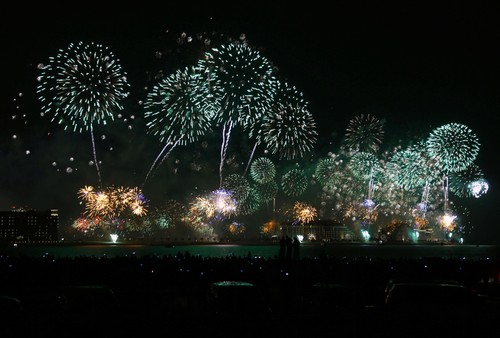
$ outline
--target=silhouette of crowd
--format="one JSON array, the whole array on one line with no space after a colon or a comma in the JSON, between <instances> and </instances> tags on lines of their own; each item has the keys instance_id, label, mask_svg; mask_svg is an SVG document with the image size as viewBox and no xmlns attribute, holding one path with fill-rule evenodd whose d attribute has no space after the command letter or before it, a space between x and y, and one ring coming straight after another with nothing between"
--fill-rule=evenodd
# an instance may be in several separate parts
<instances>
[{"instance_id":1,"label":"silhouette of crowd","mask_svg":"<svg viewBox=\"0 0 500 338\"><path fill-rule=\"evenodd\" d=\"M193 335L217 333L221 336L232 336L243 329L248 337L263 337L280 335L280 325L288 327L287 334L292 336L319 335L326 329L332 330L332 325L351 329L352 336L365 336L379 330L380 336L391 336L391 317L384 306L385 289L390 281L398 279L413 280L451 280L459 282L478 293L489 295L491 301L500 298L500 265L497 259L478 260L429 258L421 259L386 259L366 257L300 257L300 246L284 236L274 258L245 256L203 257L180 251L175 255L162 256L90 257L56 257L48 255L41 257L19 257L0 255L0 313L10 313L8 324L17 334L62 336L73 330L86 335L100 332L109 334L174 333ZM479 320L484 329L496 329L493 318L500 314L500 300L483 311L470 311L471 320ZM222 281L246 282L224 299L221 293L213 293L213 283ZM367 325L359 326L359 318L363 318ZM251 297L244 296L251 289ZM298 323L310 323L306 327Z\"/></svg>"}]
</instances>

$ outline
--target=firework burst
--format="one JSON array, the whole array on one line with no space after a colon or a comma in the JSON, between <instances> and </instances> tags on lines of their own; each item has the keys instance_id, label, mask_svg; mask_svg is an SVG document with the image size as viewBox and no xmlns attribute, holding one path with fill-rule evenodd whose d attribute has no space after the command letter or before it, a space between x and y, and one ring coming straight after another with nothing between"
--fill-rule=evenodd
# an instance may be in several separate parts
<instances>
[{"instance_id":1,"label":"firework burst","mask_svg":"<svg viewBox=\"0 0 500 338\"><path fill-rule=\"evenodd\" d=\"M369 180L373 178L381 172L381 167L378 160L376 156L370 153L362 152L358 152L353 155L349 163L351 169L355 176L361 179L365 180Z\"/></svg>"},{"instance_id":2,"label":"firework burst","mask_svg":"<svg viewBox=\"0 0 500 338\"><path fill-rule=\"evenodd\" d=\"M362 114L351 119L347 127L345 137L345 142L348 147L354 151L372 152L376 152L379 150L384 134L383 123L375 117L369 114L366 115Z\"/></svg>"},{"instance_id":3,"label":"firework burst","mask_svg":"<svg viewBox=\"0 0 500 338\"><path fill-rule=\"evenodd\" d=\"M248 195L246 199L242 202L237 204L237 207L236 214L241 215L250 215L256 212L260 207L261 203L261 199L259 194L256 189L251 187L248 192ZM276 186L276 190L277 192L277 188Z\"/></svg>"},{"instance_id":4,"label":"firework burst","mask_svg":"<svg viewBox=\"0 0 500 338\"><path fill-rule=\"evenodd\" d=\"M478 195L477 192L485 190L479 187L483 185L482 182L484 182L484 174L480 168L476 164L472 164L464 170L454 173L449 174L449 188L452 193L459 197L470 197Z\"/></svg>"},{"instance_id":5,"label":"firework burst","mask_svg":"<svg viewBox=\"0 0 500 338\"><path fill-rule=\"evenodd\" d=\"M145 182L154 169L156 164L159 160L163 161L177 145L184 145L197 141L205 134L210 127L211 119L216 109L214 101L210 100L211 94L207 86L203 84L200 74L193 68L185 68L183 71L179 70L164 79L149 92L144 106L146 123L149 132L157 137L164 146L148 172Z\"/></svg>"},{"instance_id":6,"label":"firework burst","mask_svg":"<svg viewBox=\"0 0 500 338\"><path fill-rule=\"evenodd\" d=\"M429 136L426 144L429 157L438 161L440 165L445 173L452 173L464 170L475 160L479 152L480 144L478 138L472 130L465 125L456 123L449 123L433 130Z\"/></svg>"},{"instance_id":7,"label":"firework burst","mask_svg":"<svg viewBox=\"0 0 500 338\"><path fill-rule=\"evenodd\" d=\"M246 178L241 175L237 174L231 174L224 179L223 184L223 188L227 191L231 192L232 197L235 199L238 204L245 201L249 194L250 185Z\"/></svg>"},{"instance_id":8,"label":"firework burst","mask_svg":"<svg viewBox=\"0 0 500 338\"><path fill-rule=\"evenodd\" d=\"M259 201L262 203L266 203L272 201L276 196L279 190L278 185L275 181L269 181L269 182L262 184L256 184L255 189L257 193Z\"/></svg>"},{"instance_id":9,"label":"firework burst","mask_svg":"<svg viewBox=\"0 0 500 338\"><path fill-rule=\"evenodd\" d=\"M264 117L264 121L262 128L266 145L272 154L278 154L280 159L284 158L289 160L303 157L312 150L317 140L317 135L316 124L312 115L305 106L286 104L276 104L273 108L272 112Z\"/></svg>"},{"instance_id":10,"label":"firework burst","mask_svg":"<svg viewBox=\"0 0 500 338\"><path fill-rule=\"evenodd\" d=\"M301 223L308 223L314 220L317 216L317 210L312 206L306 203L296 201L294 205L293 210L293 215L294 219L295 219Z\"/></svg>"},{"instance_id":11,"label":"firework burst","mask_svg":"<svg viewBox=\"0 0 500 338\"><path fill-rule=\"evenodd\" d=\"M261 157L252 162L250 169L250 175L253 180L259 184L263 184L271 182L275 178L276 172L276 167L274 163L270 159L265 157Z\"/></svg>"},{"instance_id":12,"label":"firework burst","mask_svg":"<svg viewBox=\"0 0 500 338\"><path fill-rule=\"evenodd\" d=\"M261 118L262 112L270 108L272 104L278 86L272 64L258 51L250 47L245 43L234 43L222 45L205 54L198 64L199 69L207 76L207 84L211 89L219 108L214 119L223 126L222 135L223 139L221 147L220 176L220 183L222 187L222 172L228 145L232 130L237 125L251 125Z\"/></svg>"},{"instance_id":13,"label":"firework burst","mask_svg":"<svg viewBox=\"0 0 500 338\"><path fill-rule=\"evenodd\" d=\"M284 192L289 196L298 196L304 193L308 186L308 181L305 174L304 170L300 169L292 169L283 175L281 182L281 187Z\"/></svg>"},{"instance_id":14,"label":"firework burst","mask_svg":"<svg viewBox=\"0 0 500 338\"><path fill-rule=\"evenodd\" d=\"M303 93L298 90L295 86L291 85L285 81L278 81L279 86L272 106L285 106L290 105L293 107L303 107L307 110L308 103L305 101ZM245 120L245 128L249 130L249 137L255 139L255 143L250 156L245 173L246 173L251 162L257 146L264 142L264 130L263 125L266 121L266 117L268 113L273 111L274 107L269 111L267 111L258 119L249 123Z\"/></svg>"},{"instance_id":15,"label":"firework burst","mask_svg":"<svg viewBox=\"0 0 500 338\"><path fill-rule=\"evenodd\" d=\"M138 216L144 216L147 212L147 201L139 188L135 188L117 187L119 188L110 187L97 191L91 186L86 186L80 189L78 193L79 198L85 202L85 214L89 217L100 217L109 219L126 217L128 213Z\"/></svg>"},{"instance_id":16,"label":"firework burst","mask_svg":"<svg viewBox=\"0 0 500 338\"><path fill-rule=\"evenodd\" d=\"M64 129L70 129L77 132L90 131L92 142L94 158L100 185L101 179L96 153L93 129L96 124L104 125L115 118L115 114L123 108L121 101L129 95L127 77L119 62L107 48L100 44L80 42L76 44L71 43L66 49L62 50L54 57L50 58L48 64L39 66L41 73L38 78L39 84L37 88L38 97L42 107L42 113L52 115L51 121L64 125Z\"/></svg>"}]
</instances>

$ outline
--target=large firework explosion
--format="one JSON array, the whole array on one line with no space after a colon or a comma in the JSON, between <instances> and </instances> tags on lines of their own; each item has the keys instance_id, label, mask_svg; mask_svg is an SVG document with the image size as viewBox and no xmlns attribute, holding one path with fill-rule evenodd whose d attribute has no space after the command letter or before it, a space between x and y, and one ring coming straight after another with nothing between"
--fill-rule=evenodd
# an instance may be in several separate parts
<instances>
[{"instance_id":1,"label":"large firework explosion","mask_svg":"<svg viewBox=\"0 0 500 338\"><path fill-rule=\"evenodd\" d=\"M201 72L207 75L207 84L211 89L219 108L215 116L216 122L222 125L222 138L220 168L220 185L222 185L222 172L232 129L237 126L251 125L260 119L262 112L271 107L278 84L272 65L269 60L258 51L244 43L236 43L225 44L213 49L205 54L198 64Z\"/></svg>"},{"instance_id":2,"label":"large firework explosion","mask_svg":"<svg viewBox=\"0 0 500 338\"><path fill-rule=\"evenodd\" d=\"M356 152L349 161L349 165L353 173L357 178L365 180L369 180L378 175L381 170L378 158L374 155L370 153L362 152Z\"/></svg>"},{"instance_id":3,"label":"large firework explosion","mask_svg":"<svg viewBox=\"0 0 500 338\"><path fill-rule=\"evenodd\" d=\"M338 174L340 173L338 169L339 162L336 161L335 158L329 158L323 158L319 159L316 167L315 176L316 180L323 186L330 184L334 184Z\"/></svg>"},{"instance_id":4,"label":"large firework explosion","mask_svg":"<svg viewBox=\"0 0 500 338\"><path fill-rule=\"evenodd\" d=\"M256 147L260 144L265 143L265 133L266 129L262 124L267 123L271 120L268 116L269 114L273 114L274 110L284 106L290 105L293 107L301 107L306 111L308 104L305 100L303 93L298 90L295 86L291 85L287 82L282 80L278 82L278 88L273 102L273 106L270 110L266 110L259 119L252 121L245 121L245 128L249 130L249 137L256 140L250 156L245 173L248 169L248 167L252 161ZM300 123L301 119L296 119L295 122ZM278 127L287 127L285 123Z\"/></svg>"},{"instance_id":5,"label":"large firework explosion","mask_svg":"<svg viewBox=\"0 0 500 338\"><path fill-rule=\"evenodd\" d=\"M396 152L387 164L387 176L393 183L397 184L402 188L408 190L417 187L422 187L429 178L427 175L428 167L426 159L420 151L412 149L406 149Z\"/></svg>"},{"instance_id":6,"label":"large firework explosion","mask_svg":"<svg viewBox=\"0 0 500 338\"><path fill-rule=\"evenodd\" d=\"M307 108L307 106L297 104L285 103L277 103L273 108L271 112L264 117L264 121L262 127L262 131L264 135L264 142L272 154L278 154L280 159L293 159L302 158L312 150L317 141L317 133L315 120Z\"/></svg>"},{"instance_id":7,"label":"large firework explosion","mask_svg":"<svg viewBox=\"0 0 500 338\"><path fill-rule=\"evenodd\" d=\"M113 120L116 113L123 109L121 101L128 96L129 87L126 74L122 69L119 60L114 57L113 53L101 44L79 42L75 44L71 43L65 50L61 49L55 57L51 57L47 65L38 65L41 72L38 78L39 84L37 90L42 107L42 113L52 115L51 121L64 125L64 129L69 129L77 132L90 131L92 140L94 162L99 178L99 184L101 184L101 178L95 149L94 126L99 124L106 125L108 121Z\"/></svg>"},{"instance_id":8,"label":"large firework explosion","mask_svg":"<svg viewBox=\"0 0 500 338\"><path fill-rule=\"evenodd\" d=\"M210 90L202 81L201 74L193 67L179 70L160 81L160 83L151 89L144 104L144 115L149 132L156 136L164 146L147 174L145 183L159 159L164 160L175 147L197 141L206 133L210 126L213 115L216 110L215 101L210 100L211 94Z\"/></svg>"},{"instance_id":9,"label":"large firework explosion","mask_svg":"<svg viewBox=\"0 0 500 338\"><path fill-rule=\"evenodd\" d=\"M458 172L465 169L474 162L479 152L480 144L478 138L470 128L465 125L457 123L449 123L434 129L430 134L426 142L427 149L429 157L436 161L443 174L442 185L443 196L444 200L443 205L443 210L447 212L449 201L448 193L449 189L449 174Z\"/></svg>"},{"instance_id":10,"label":"large firework explosion","mask_svg":"<svg viewBox=\"0 0 500 338\"><path fill-rule=\"evenodd\" d=\"M456 123L449 123L434 129L430 134L427 140L427 149L429 157L437 161L445 173L452 173L464 170L473 163L479 153L480 145L479 141L476 135L470 128L465 125Z\"/></svg>"}]
</instances>

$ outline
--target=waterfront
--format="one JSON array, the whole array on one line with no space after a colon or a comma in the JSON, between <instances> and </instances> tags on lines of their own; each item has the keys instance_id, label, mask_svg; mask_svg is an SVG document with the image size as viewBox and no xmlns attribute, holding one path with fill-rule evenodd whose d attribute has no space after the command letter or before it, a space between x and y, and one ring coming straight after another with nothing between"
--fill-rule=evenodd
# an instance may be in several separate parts
<instances>
[{"instance_id":1,"label":"waterfront","mask_svg":"<svg viewBox=\"0 0 500 338\"><path fill-rule=\"evenodd\" d=\"M188 253L194 256L209 257L249 257L274 258L278 255L279 243L229 244L170 244L166 245L150 244L104 243L83 243L73 244L69 243L49 245L11 245L0 247L0 255L17 255L34 257L48 255L56 257L99 257L104 256L108 257L133 256L141 257L148 256L174 256L179 253ZM386 244L382 245L358 243L329 243L324 245L304 243L301 246L301 258L311 258L325 256L338 258L345 257L368 257L388 259L418 259L432 257L448 259L464 258L473 260L484 259L500 259L500 245L470 245L448 244Z\"/></svg>"}]
</instances>

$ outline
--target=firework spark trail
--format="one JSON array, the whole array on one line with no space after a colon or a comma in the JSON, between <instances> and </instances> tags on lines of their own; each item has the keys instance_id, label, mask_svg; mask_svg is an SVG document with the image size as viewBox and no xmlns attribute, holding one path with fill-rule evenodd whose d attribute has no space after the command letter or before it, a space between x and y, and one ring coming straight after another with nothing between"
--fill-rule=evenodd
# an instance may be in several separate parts
<instances>
[{"instance_id":1,"label":"firework spark trail","mask_svg":"<svg viewBox=\"0 0 500 338\"><path fill-rule=\"evenodd\" d=\"M184 135L177 139L174 144L170 143L167 143L162 149L159 154L155 159L146 176L141 188L147 183L148 179L153 173L155 171L159 168L163 162L181 141ZM170 145L172 145L171 146L165 154L163 157L162 155ZM160 163L155 167L156 164L160 159Z\"/></svg>"},{"instance_id":2,"label":"firework spark trail","mask_svg":"<svg viewBox=\"0 0 500 338\"><path fill-rule=\"evenodd\" d=\"M369 181L368 188L368 199L372 200L373 198L374 189L375 189L374 183L374 179L373 168L371 168Z\"/></svg>"},{"instance_id":3,"label":"firework spark trail","mask_svg":"<svg viewBox=\"0 0 500 338\"><path fill-rule=\"evenodd\" d=\"M176 146L177 147L182 140L184 136L183 134L180 138L175 141L175 142L165 155L166 156L163 156L159 164L158 163L158 168L161 165L173 150Z\"/></svg>"},{"instance_id":4,"label":"firework spark trail","mask_svg":"<svg viewBox=\"0 0 500 338\"><path fill-rule=\"evenodd\" d=\"M96 168L98 176L99 184L99 188L101 188L102 184L102 179L97 158L95 143L95 142L92 124L90 127L90 131L92 146L94 161Z\"/></svg>"},{"instance_id":5,"label":"firework spark trail","mask_svg":"<svg viewBox=\"0 0 500 338\"><path fill-rule=\"evenodd\" d=\"M221 148L221 154L219 170L220 180L220 184L219 188L222 188L223 180L223 168L226 155L230 137L233 124L232 120L228 123L224 124L223 131L223 138ZM227 124L227 133L226 130L226 126Z\"/></svg>"},{"instance_id":6,"label":"firework spark trail","mask_svg":"<svg viewBox=\"0 0 500 338\"><path fill-rule=\"evenodd\" d=\"M446 213L448 209L448 205L449 201L448 196L448 178L446 175L443 177L442 184L443 194L444 200L444 204L443 211Z\"/></svg>"},{"instance_id":7,"label":"firework spark trail","mask_svg":"<svg viewBox=\"0 0 500 338\"><path fill-rule=\"evenodd\" d=\"M247 172L253 159L254 154L257 147L261 142L262 140L262 125L264 118L262 117L258 119L257 119L251 123L248 122L250 121L245 121L244 126L245 129L249 128L249 135L250 139L255 133L255 142L244 172L245 176Z\"/></svg>"},{"instance_id":8,"label":"firework spark trail","mask_svg":"<svg viewBox=\"0 0 500 338\"><path fill-rule=\"evenodd\" d=\"M167 143L162 149L155 159L147 174L143 183L141 187L142 188L148 180L149 176L150 176L154 169L155 165L167 148L171 143Z\"/></svg>"},{"instance_id":9,"label":"firework spark trail","mask_svg":"<svg viewBox=\"0 0 500 338\"><path fill-rule=\"evenodd\" d=\"M421 203L423 203L427 204L429 200L429 198L430 186L429 181L426 181L422 194L421 201Z\"/></svg>"},{"instance_id":10,"label":"firework spark trail","mask_svg":"<svg viewBox=\"0 0 500 338\"><path fill-rule=\"evenodd\" d=\"M245 176L248 171L249 168L252 160L254 156L255 151L258 144L258 142L255 142L248 162L243 175Z\"/></svg>"}]
</instances>

